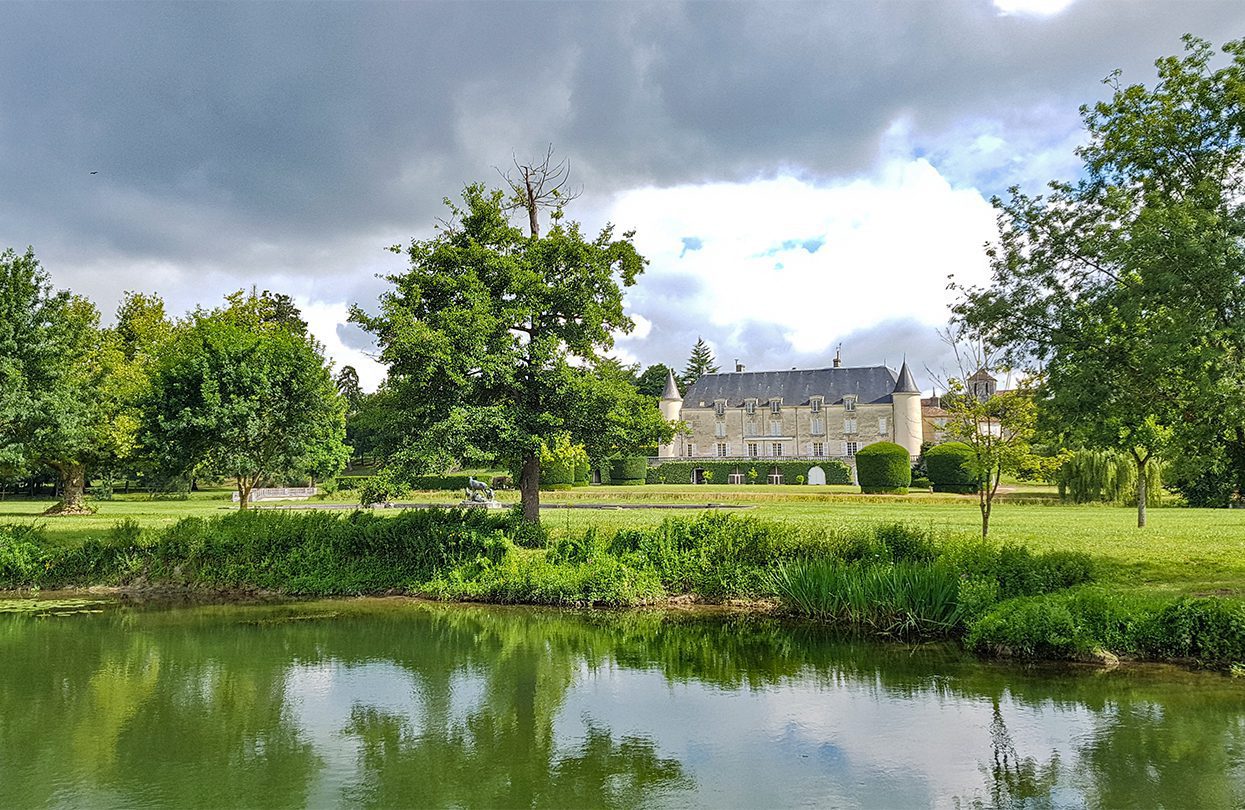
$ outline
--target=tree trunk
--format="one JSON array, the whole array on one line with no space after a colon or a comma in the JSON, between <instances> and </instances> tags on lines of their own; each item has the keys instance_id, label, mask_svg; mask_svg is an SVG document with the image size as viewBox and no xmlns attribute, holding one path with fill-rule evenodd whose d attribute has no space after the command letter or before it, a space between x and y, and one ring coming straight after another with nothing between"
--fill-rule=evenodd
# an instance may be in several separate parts
<instances>
[{"instance_id":1,"label":"tree trunk","mask_svg":"<svg viewBox=\"0 0 1245 810\"><path fill-rule=\"evenodd\" d=\"M85 465L77 462L66 462L52 466L58 471L62 491L61 500L55 505L46 511L45 514L63 514L67 515L82 514L89 514L90 510L85 503Z\"/></svg>"},{"instance_id":2,"label":"tree trunk","mask_svg":"<svg viewBox=\"0 0 1245 810\"><path fill-rule=\"evenodd\" d=\"M540 523L540 456L535 453L529 453L523 457L519 482L524 520L533 523Z\"/></svg>"},{"instance_id":3,"label":"tree trunk","mask_svg":"<svg viewBox=\"0 0 1245 810\"><path fill-rule=\"evenodd\" d=\"M1138 528L1145 528L1147 521L1147 504L1148 496L1147 467L1149 456L1144 460L1137 458L1137 469L1138 481L1137 486L1138 498L1137 505L1138 509L1137 524Z\"/></svg>"},{"instance_id":4,"label":"tree trunk","mask_svg":"<svg viewBox=\"0 0 1245 810\"><path fill-rule=\"evenodd\" d=\"M237 480L237 488L239 496L239 510L247 510L249 506L249 500L253 484L247 481L243 478L239 477Z\"/></svg>"},{"instance_id":5,"label":"tree trunk","mask_svg":"<svg viewBox=\"0 0 1245 810\"><path fill-rule=\"evenodd\" d=\"M538 206L536 198L531 175L525 172L525 177L526 197L525 204L529 217L529 225L532 238L539 238L540 232L540 228L538 214Z\"/></svg>"}]
</instances>

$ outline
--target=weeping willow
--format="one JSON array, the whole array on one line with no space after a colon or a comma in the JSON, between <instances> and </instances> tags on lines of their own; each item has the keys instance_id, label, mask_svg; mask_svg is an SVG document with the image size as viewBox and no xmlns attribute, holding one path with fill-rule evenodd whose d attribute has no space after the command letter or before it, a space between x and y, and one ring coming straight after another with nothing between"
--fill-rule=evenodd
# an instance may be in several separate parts
<instances>
[{"instance_id":1,"label":"weeping willow","mask_svg":"<svg viewBox=\"0 0 1245 810\"><path fill-rule=\"evenodd\" d=\"M1060 498L1077 503L1101 502L1121 504L1135 504L1137 499L1137 474L1135 461L1128 454L1113 450L1077 450L1063 463L1058 472L1057 481ZM1147 504L1156 506L1161 500L1161 466L1156 460L1147 465Z\"/></svg>"}]
</instances>

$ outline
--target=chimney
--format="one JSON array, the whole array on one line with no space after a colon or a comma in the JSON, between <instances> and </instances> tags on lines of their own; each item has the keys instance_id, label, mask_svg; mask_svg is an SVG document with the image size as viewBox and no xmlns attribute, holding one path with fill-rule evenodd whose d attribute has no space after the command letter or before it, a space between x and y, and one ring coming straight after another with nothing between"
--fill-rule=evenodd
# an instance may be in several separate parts
<instances>
[{"instance_id":1,"label":"chimney","mask_svg":"<svg viewBox=\"0 0 1245 810\"><path fill-rule=\"evenodd\" d=\"M838 368L842 366L841 359L841 350L842 346L840 343L836 349L836 354L833 361L833 367Z\"/></svg>"},{"instance_id":2,"label":"chimney","mask_svg":"<svg viewBox=\"0 0 1245 810\"><path fill-rule=\"evenodd\" d=\"M745 366L740 362L738 358L735 358L735 369L736 373L741 373L745 371Z\"/></svg>"}]
</instances>

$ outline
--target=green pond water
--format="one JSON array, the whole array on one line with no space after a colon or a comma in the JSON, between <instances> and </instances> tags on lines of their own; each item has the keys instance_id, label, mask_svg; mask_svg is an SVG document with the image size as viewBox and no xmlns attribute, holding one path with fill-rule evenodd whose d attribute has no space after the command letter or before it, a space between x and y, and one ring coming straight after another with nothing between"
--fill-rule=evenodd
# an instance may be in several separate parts
<instances>
[{"instance_id":1,"label":"green pond water","mask_svg":"<svg viewBox=\"0 0 1245 810\"><path fill-rule=\"evenodd\" d=\"M1169 668L1029 668L976 661L951 647L886 645L845 640L822 628L753 617L648 613L589 613L374 600L184 607L0 600L0 805L7 807L424 807L855 806L878 807L1231 807L1245 804L1245 687L1239 679Z\"/></svg>"}]
</instances>

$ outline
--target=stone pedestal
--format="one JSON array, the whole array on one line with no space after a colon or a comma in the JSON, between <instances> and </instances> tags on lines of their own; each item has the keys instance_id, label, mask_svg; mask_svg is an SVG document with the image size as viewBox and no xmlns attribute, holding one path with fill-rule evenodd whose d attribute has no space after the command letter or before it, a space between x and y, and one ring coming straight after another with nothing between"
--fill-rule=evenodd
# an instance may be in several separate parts
<instances>
[{"instance_id":1,"label":"stone pedestal","mask_svg":"<svg viewBox=\"0 0 1245 810\"><path fill-rule=\"evenodd\" d=\"M465 508L470 508L492 510L503 509L507 508L506 504L493 500L477 500L465 499L460 503L460 507Z\"/></svg>"}]
</instances>

